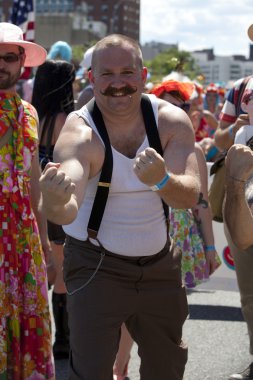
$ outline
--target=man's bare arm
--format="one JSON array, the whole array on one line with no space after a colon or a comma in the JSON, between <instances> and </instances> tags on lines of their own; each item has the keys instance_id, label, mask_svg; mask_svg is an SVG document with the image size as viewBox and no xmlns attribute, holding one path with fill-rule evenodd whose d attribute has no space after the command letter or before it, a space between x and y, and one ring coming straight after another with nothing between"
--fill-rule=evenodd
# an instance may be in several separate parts
<instances>
[{"instance_id":1,"label":"man's bare arm","mask_svg":"<svg viewBox=\"0 0 253 380\"><path fill-rule=\"evenodd\" d=\"M248 124L249 120L248 115L244 114L243 114L238 117L234 123L230 123L222 120L220 121L217 129L215 132L214 137L216 146L222 151L227 150L233 145L236 132L243 126Z\"/></svg>"},{"instance_id":2,"label":"man's bare arm","mask_svg":"<svg viewBox=\"0 0 253 380\"><path fill-rule=\"evenodd\" d=\"M163 124L165 128L161 131L166 133L166 129L170 125L172 125L172 132L164 149L164 158L168 171L172 173L171 178L167 185L161 190L160 194L166 203L175 208L189 208L195 206L198 201L200 192L200 185L199 170L195 150L195 136L191 121L185 112L178 109L179 115L175 114L170 116L169 110L163 109L167 112L162 117L162 123L167 123L167 125Z\"/></svg>"},{"instance_id":3,"label":"man's bare arm","mask_svg":"<svg viewBox=\"0 0 253 380\"><path fill-rule=\"evenodd\" d=\"M90 174L91 162L94 153L88 154L93 150L91 146L91 129L82 122L76 115L67 120L57 141L54 152L54 163L49 163L44 170L40 179L40 185L43 195L42 199L43 203L43 208L46 213L48 219L57 224L69 224L76 218L79 208L84 198L86 186Z\"/></svg>"},{"instance_id":4,"label":"man's bare arm","mask_svg":"<svg viewBox=\"0 0 253 380\"><path fill-rule=\"evenodd\" d=\"M183 111L167 104L163 106L159 121L159 131L162 143L164 146L164 153L163 158L156 152L152 149L148 148L137 157L134 169L140 180L150 186L157 184L164 178L167 172L169 172L170 178L158 193L166 203L175 208L190 208L196 205L199 197L200 189L199 173L196 156L194 149L195 142L193 129L189 118Z\"/></svg>"},{"instance_id":5,"label":"man's bare arm","mask_svg":"<svg viewBox=\"0 0 253 380\"><path fill-rule=\"evenodd\" d=\"M253 174L253 152L247 147L239 144L231 147L226 160L226 169L227 173L226 178L226 189L227 187L224 212L225 219L229 232L234 243L239 248L244 250L253 244L253 217L245 195L246 185L249 179Z\"/></svg>"}]
</instances>

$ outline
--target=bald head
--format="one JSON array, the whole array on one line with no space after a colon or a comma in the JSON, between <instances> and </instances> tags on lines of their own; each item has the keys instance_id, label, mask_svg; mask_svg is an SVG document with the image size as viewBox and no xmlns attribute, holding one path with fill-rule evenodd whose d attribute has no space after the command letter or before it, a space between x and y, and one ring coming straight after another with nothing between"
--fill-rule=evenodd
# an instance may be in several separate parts
<instances>
[{"instance_id":1,"label":"bald head","mask_svg":"<svg viewBox=\"0 0 253 380\"><path fill-rule=\"evenodd\" d=\"M143 59L141 50L139 45L136 41L129 37L123 35L117 34L113 34L105 37L96 43L93 53L92 57L92 61L91 65L93 70L95 71L98 58L100 52L108 48L124 48L132 52L133 56L136 60L141 68L143 67Z\"/></svg>"}]
</instances>

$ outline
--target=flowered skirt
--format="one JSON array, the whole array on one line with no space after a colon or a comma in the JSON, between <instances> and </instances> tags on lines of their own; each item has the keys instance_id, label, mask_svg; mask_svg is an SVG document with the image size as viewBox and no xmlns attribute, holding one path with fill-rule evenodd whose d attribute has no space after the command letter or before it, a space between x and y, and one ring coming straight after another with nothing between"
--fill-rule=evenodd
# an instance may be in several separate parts
<instances>
[{"instance_id":1,"label":"flowered skirt","mask_svg":"<svg viewBox=\"0 0 253 380\"><path fill-rule=\"evenodd\" d=\"M182 278L184 283L187 288L192 288L209 279L209 269L208 269L205 255L204 244L198 225L192 212L190 209L173 209L172 207L170 214L170 235L173 239L176 245L179 246L182 252ZM220 263L216 263L218 268Z\"/></svg>"},{"instance_id":2,"label":"flowered skirt","mask_svg":"<svg viewBox=\"0 0 253 380\"><path fill-rule=\"evenodd\" d=\"M36 222L32 220L25 226L22 220L17 220L16 214L3 197L0 201L0 323L0 380L39 380L54 379L54 366L52 352L51 330L45 260L42 251Z\"/></svg>"}]
</instances>

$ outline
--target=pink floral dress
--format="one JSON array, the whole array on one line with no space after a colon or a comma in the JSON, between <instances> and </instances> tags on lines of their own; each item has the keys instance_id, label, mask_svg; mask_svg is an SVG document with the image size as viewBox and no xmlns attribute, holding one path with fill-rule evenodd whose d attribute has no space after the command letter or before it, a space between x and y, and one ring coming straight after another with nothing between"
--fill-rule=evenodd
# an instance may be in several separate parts
<instances>
[{"instance_id":1,"label":"pink floral dress","mask_svg":"<svg viewBox=\"0 0 253 380\"><path fill-rule=\"evenodd\" d=\"M37 131L33 108L15 95L11 97L0 94L0 137L1 135L1 126L9 123L13 129L12 137L7 144L0 148L0 380L35 380L54 379L54 370L51 346L51 331L47 289L46 267L39 237L37 225L30 204L30 186L31 164L37 145Z\"/></svg>"}]
</instances>

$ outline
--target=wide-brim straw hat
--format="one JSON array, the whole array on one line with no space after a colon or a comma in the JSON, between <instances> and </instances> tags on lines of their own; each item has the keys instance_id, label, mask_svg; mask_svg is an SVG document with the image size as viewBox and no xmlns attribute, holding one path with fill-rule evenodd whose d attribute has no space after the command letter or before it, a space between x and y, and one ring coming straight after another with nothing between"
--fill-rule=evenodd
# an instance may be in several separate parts
<instances>
[{"instance_id":1,"label":"wide-brim straw hat","mask_svg":"<svg viewBox=\"0 0 253 380\"><path fill-rule=\"evenodd\" d=\"M0 44L13 45L20 46L24 48L26 57L24 64L25 67L32 67L41 65L46 59L47 55L47 51L41 46L35 43L28 41L23 41L23 33L21 29L17 26L11 23L1 22L0 25Z\"/></svg>"}]
</instances>

